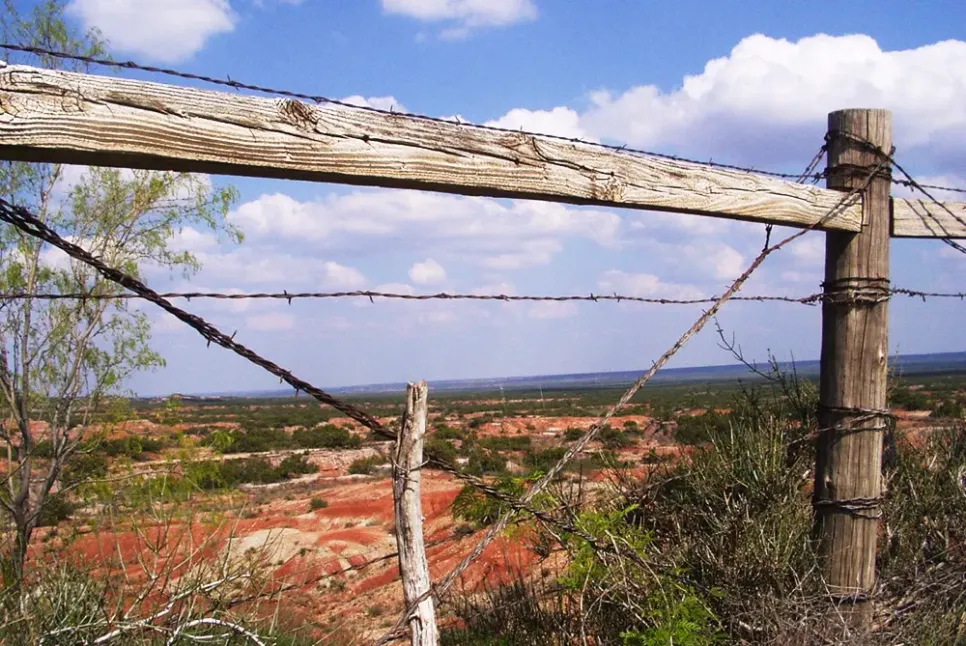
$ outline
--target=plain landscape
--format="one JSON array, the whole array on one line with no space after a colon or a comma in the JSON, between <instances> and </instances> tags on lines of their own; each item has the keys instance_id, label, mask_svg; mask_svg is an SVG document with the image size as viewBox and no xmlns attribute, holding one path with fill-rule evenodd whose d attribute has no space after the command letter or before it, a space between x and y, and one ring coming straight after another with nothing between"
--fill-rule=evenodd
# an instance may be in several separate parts
<instances>
[{"instance_id":1,"label":"plain landscape","mask_svg":"<svg viewBox=\"0 0 966 646\"><path fill-rule=\"evenodd\" d=\"M398 612L401 595L395 543L388 443L376 440L360 425L302 396L179 396L117 402L64 475L84 485L53 498L31 546L31 560L94 565L99 579L132 590L156 582L159 572L207 559L215 563L257 553L262 599L248 602L261 622L271 620L306 643L363 643L388 629ZM734 433L753 433L750 415L781 414L783 431L769 451L784 451L794 444L795 397L813 388L806 363L796 391L784 392L780 383L765 377L794 374L737 366L685 370L679 380L673 372L634 399L567 470L555 495L576 511L580 502L646 499L648 482L688 468L695 456L727 452L729 442L744 444L753 438L734 439ZM472 381L431 391L427 448L469 472L517 492L550 466L620 393L622 374L504 380L502 391ZM475 617L463 603L487 604L487 595L535 593L526 586L558 587L574 562L540 538L540 524L522 517L465 572L459 586L462 601L440 607L445 643L491 643L473 636ZM962 446L962 417L966 399L966 353L904 358L892 384L891 406L896 418L893 445L923 448L952 425ZM502 510L450 475L429 469L424 471L422 499L431 575L441 577L472 548L478 535ZM388 424L398 423L402 394L387 386L348 396ZM949 560L962 551L962 534L944 527ZM807 509L809 483L807 474L795 474L799 509ZM777 467L787 478L798 461Z\"/></svg>"}]
</instances>

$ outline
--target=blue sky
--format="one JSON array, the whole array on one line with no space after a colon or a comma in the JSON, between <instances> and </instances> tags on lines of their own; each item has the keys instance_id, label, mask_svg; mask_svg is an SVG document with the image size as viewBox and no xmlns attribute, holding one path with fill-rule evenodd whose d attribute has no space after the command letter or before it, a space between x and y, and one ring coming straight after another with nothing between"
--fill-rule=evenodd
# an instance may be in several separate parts
<instances>
[{"instance_id":1,"label":"blue sky","mask_svg":"<svg viewBox=\"0 0 966 646\"><path fill-rule=\"evenodd\" d=\"M924 180L966 187L966 5L959 3L621 2L598 0L71 0L68 14L79 25L100 27L117 57L386 107L583 138L783 171L803 169L822 141L828 111L850 107L879 107L893 110L898 158ZM762 226L707 218L281 181L231 179L242 195L230 217L247 234L244 244L231 248L190 230L178 242L198 253L205 268L188 282L155 275L152 284L160 289L313 290L379 288L416 293L444 291L557 295L609 292L662 297L716 295L750 263L763 241ZM292 304L192 302L189 307L249 346L318 385L647 368L701 312L700 307L587 304L424 303L329 301ZM161 312L153 314L156 347L167 357L168 368L136 377L131 386L142 394L271 388L278 382L222 349L206 349L201 338ZM770 348L780 358L816 359L820 341L820 309L795 305L730 303L718 318L753 358L763 359ZM962 302L897 300L891 305L891 351L913 353L966 349ZM963 291L966 260L937 241L894 240L892 282L902 287ZM823 259L823 234L813 232L784 253L771 257L743 293L805 295L819 290ZM708 328L673 360L676 366L731 362Z\"/></svg>"}]
</instances>

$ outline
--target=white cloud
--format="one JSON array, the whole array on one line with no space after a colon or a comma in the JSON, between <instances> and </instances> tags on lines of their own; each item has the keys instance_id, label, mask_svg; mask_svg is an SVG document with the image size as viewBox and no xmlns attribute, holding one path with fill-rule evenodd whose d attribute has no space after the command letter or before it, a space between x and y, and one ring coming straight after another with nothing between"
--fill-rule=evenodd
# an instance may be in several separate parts
<instances>
[{"instance_id":1,"label":"white cloud","mask_svg":"<svg viewBox=\"0 0 966 646\"><path fill-rule=\"evenodd\" d=\"M408 112L407 108L393 96L365 97L358 95L353 95L341 99L342 102L362 107L367 107L385 111L404 112Z\"/></svg>"},{"instance_id":2,"label":"white cloud","mask_svg":"<svg viewBox=\"0 0 966 646\"><path fill-rule=\"evenodd\" d=\"M426 261L414 263L408 273L411 280L418 285L428 285L442 283L446 278L446 271L439 263L429 257Z\"/></svg>"},{"instance_id":3,"label":"white cloud","mask_svg":"<svg viewBox=\"0 0 966 646\"><path fill-rule=\"evenodd\" d=\"M550 110L529 110L521 108L516 108L511 110L498 119L489 121L484 124L490 126L577 139L588 141L597 141L594 137L588 134L580 124L580 114L573 109L565 107L556 107Z\"/></svg>"},{"instance_id":4,"label":"white cloud","mask_svg":"<svg viewBox=\"0 0 966 646\"><path fill-rule=\"evenodd\" d=\"M811 232L789 244L786 250L797 260L804 264L819 267L823 265L825 257L825 242L824 235Z\"/></svg>"},{"instance_id":5,"label":"white cloud","mask_svg":"<svg viewBox=\"0 0 966 646\"><path fill-rule=\"evenodd\" d=\"M185 60L203 48L208 39L218 34L232 31L238 19L227 0L168 0L148 2L141 0L72 0L66 11L81 21L86 28L98 27L114 49L170 63Z\"/></svg>"},{"instance_id":6,"label":"white cloud","mask_svg":"<svg viewBox=\"0 0 966 646\"><path fill-rule=\"evenodd\" d=\"M537 15L537 9L533 0L382 0L382 7L386 13L403 15L428 23L442 23L446 25L440 32L439 36L446 40L456 40L464 38L475 28L508 26L514 24L535 19ZM425 34L420 33L416 39L421 42L426 39Z\"/></svg>"},{"instance_id":7,"label":"white cloud","mask_svg":"<svg viewBox=\"0 0 966 646\"><path fill-rule=\"evenodd\" d=\"M359 289L365 286L366 280L362 273L353 268L345 266L333 261L328 261L323 264L320 278L323 284L330 288L351 289Z\"/></svg>"},{"instance_id":8,"label":"white cloud","mask_svg":"<svg viewBox=\"0 0 966 646\"><path fill-rule=\"evenodd\" d=\"M245 324L248 329L255 331L270 332L285 331L294 329L296 324L296 318L291 314L275 312L250 316L245 319Z\"/></svg>"},{"instance_id":9,"label":"white cloud","mask_svg":"<svg viewBox=\"0 0 966 646\"><path fill-rule=\"evenodd\" d=\"M512 295L516 294L514 286L510 283L503 281L502 282L494 283L481 286L470 290L470 293L474 295Z\"/></svg>"},{"instance_id":10,"label":"white cloud","mask_svg":"<svg viewBox=\"0 0 966 646\"><path fill-rule=\"evenodd\" d=\"M673 90L666 91L655 85L641 85L618 92L603 89L589 94L590 107L578 114L565 106L543 111L513 110L500 120L558 133L580 134L637 146L698 156L727 155L729 160L753 165L800 160L817 148L825 129L827 112L854 106L882 107L893 111L896 144L903 150L916 147L934 147L962 158L962 145L966 138L966 114L961 107L966 101L966 42L949 40L908 50L883 51L872 37L861 35L834 36L819 34L792 41L756 34L742 39L727 56L709 61L700 73L684 77Z\"/></svg>"},{"instance_id":11,"label":"white cloud","mask_svg":"<svg viewBox=\"0 0 966 646\"><path fill-rule=\"evenodd\" d=\"M404 283L385 283L387 284L382 284L376 287L373 291L387 293L412 295L416 292L413 287Z\"/></svg>"},{"instance_id":12,"label":"white cloud","mask_svg":"<svg viewBox=\"0 0 966 646\"><path fill-rule=\"evenodd\" d=\"M618 270L610 270L603 273L598 280L598 286L602 292L609 294L615 293L624 296L631 296L645 298L697 299L706 297L704 293L694 285L668 283L664 282L658 277L652 274L642 273L628 273Z\"/></svg>"},{"instance_id":13,"label":"white cloud","mask_svg":"<svg viewBox=\"0 0 966 646\"><path fill-rule=\"evenodd\" d=\"M315 202L301 202L282 194L263 195L242 205L228 217L244 231L249 242L279 240L343 250L380 249L389 242L403 241L406 246L432 252L437 261L444 260L439 253L501 271L549 263L562 249L564 238L589 239L603 246L616 247L620 241L621 219L613 212L534 201L513 201L508 204L487 198L457 196L415 191L373 189L356 191L343 195L331 195Z\"/></svg>"},{"instance_id":14,"label":"white cloud","mask_svg":"<svg viewBox=\"0 0 966 646\"><path fill-rule=\"evenodd\" d=\"M575 315L578 308L574 302L541 301L531 304L527 310L527 314L530 318L537 319L556 319L567 318Z\"/></svg>"}]
</instances>

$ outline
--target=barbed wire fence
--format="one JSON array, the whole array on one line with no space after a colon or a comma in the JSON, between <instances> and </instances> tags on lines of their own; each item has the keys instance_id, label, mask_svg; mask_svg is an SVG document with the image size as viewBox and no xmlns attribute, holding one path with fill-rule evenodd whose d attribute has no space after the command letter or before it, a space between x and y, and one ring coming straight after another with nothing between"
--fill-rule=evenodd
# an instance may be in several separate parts
<instances>
[{"instance_id":1,"label":"barbed wire fence","mask_svg":"<svg viewBox=\"0 0 966 646\"><path fill-rule=\"evenodd\" d=\"M384 440L395 440L398 433L358 406L331 395L243 345L202 318L172 304L171 299L270 300L292 302L296 300L354 298L423 301L428 300L586 302L621 302L663 305L711 305L646 372L629 387L519 500L429 452L425 464L443 471L506 505L509 510L488 529L478 543L453 569L405 609L393 625L375 644L381 646L401 637L416 606L428 597L441 601L453 584L503 531L515 513L523 513L562 532L583 539L602 552L615 552L636 557L619 546L598 544L594 536L532 503L536 497L551 484L565 467L593 441L601 429L729 301L772 302L817 305L832 299L868 302L870 298L885 300L898 295L925 300L931 298L966 299L966 292L940 292L898 288L876 289L874 294L866 294L858 287L845 296L816 293L800 297L768 295L739 296L738 292L768 257L802 236L818 228L859 199L875 177L894 168L905 177L891 181L922 193L931 204L937 205L963 225L963 219L934 197L932 190L966 193L966 189L919 183L894 160L894 150L885 151L873 146L880 162L862 171L867 174L861 184L847 192L820 220L771 245L772 225L766 225L766 239L762 250L738 278L720 295L705 298L685 299L654 298L616 294L599 294L552 296L455 293L411 294L377 291L294 292L156 292L136 278L108 265L80 246L65 239L27 209L0 198L0 220L50 244L131 293L76 292L52 293L13 292L0 294L0 300L30 299L45 300L79 299L102 300L142 299L154 303L199 333L206 340L231 351L276 376L279 380L348 416ZM78 61L83 63L149 72L209 83L238 90L242 89L343 107L453 124L450 120L353 104L322 96L277 89L125 61L73 55L31 46L0 43L3 49ZM783 173L708 161L700 161L650 151L540 133L523 132L530 135L566 141L626 153L701 164L707 166L814 183L824 178L826 173L816 171L827 149L824 145L802 174ZM458 122L460 126L520 134L520 130ZM948 237L941 237L944 243L965 254L966 248ZM394 558L398 553L390 553L367 563Z\"/></svg>"}]
</instances>

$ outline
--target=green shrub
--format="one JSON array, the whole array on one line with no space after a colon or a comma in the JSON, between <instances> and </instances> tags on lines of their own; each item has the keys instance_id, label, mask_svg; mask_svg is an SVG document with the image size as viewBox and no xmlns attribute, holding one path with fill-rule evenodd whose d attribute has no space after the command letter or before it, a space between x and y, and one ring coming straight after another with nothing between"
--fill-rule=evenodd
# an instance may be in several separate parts
<instances>
[{"instance_id":1,"label":"green shrub","mask_svg":"<svg viewBox=\"0 0 966 646\"><path fill-rule=\"evenodd\" d=\"M328 501L322 498L317 497L313 497L310 501L310 510L314 511L322 509L328 507Z\"/></svg>"},{"instance_id":2,"label":"green shrub","mask_svg":"<svg viewBox=\"0 0 966 646\"><path fill-rule=\"evenodd\" d=\"M507 469L507 459L496 452L477 449L469 455L467 464L465 468L465 472L475 475L499 474L506 473Z\"/></svg>"},{"instance_id":3,"label":"green shrub","mask_svg":"<svg viewBox=\"0 0 966 646\"><path fill-rule=\"evenodd\" d=\"M458 452L454 444L449 440L441 439L431 435L424 443L424 455L431 455L450 465L454 465L458 456Z\"/></svg>"},{"instance_id":4,"label":"green shrub","mask_svg":"<svg viewBox=\"0 0 966 646\"><path fill-rule=\"evenodd\" d=\"M370 475L375 469L379 465L384 461L380 456L372 456L365 458L360 458L353 461L348 468L348 474L365 475Z\"/></svg>"},{"instance_id":5,"label":"green shrub","mask_svg":"<svg viewBox=\"0 0 966 646\"><path fill-rule=\"evenodd\" d=\"M523 464L531 469L531 472L546 472L555 464L560 460L567 451L567 447L552 447L538 451L529 451L524 455Z\"/></svg>"},{"instance_id":6,"label":"green shrub","mask_svg":"<svg viewBox=\"0 0 966 646\"><path fill-rule=\"evenodd\" d=\"M224 453L257 453L285 449L296 448L292 438L289 434L281 430L272 428L249 428L234 434L232 443L224 449Z\"/></svg>"},{"instance_id":7,"label":"green shrub","mask_svg":"<svg viewBox=\"0 0 966 646\"><path fill-rule=\"evenodd\" d=\"M509 508L501 501L484 494L471 485L465 485L454 500L451 507L453 518L463 520L481 527L489 525L499 519ZM495 482L495 488L502 492L518 498L524 494L524 479L506 476Z\"/></svg>"},{"instance_id":8,"label":"green shrub","mask_svg":"<svg viewBox=\"0 0 966 646\"><path fill-rule=\"evenodd\" d=\"M71 485L106 478L108 471L108 458L103 454L83 451L73 455L67 463L61 475L62 484Z\"/></svg>"},{"instance_id":9,"label":"green shrub","mask_svg":"<svg viewBox=\"0 0 966 646\"><path fill-rule=\"evenodd\" d=\"M464 433L457 429L443 425L438 425L432 437L442 440L462 440L464 437Z\"/></svg>"},{"instance_id":10,"label":"green shrub","mask_svg":"<svg viewBox=\"0 0 966 646\"><path fill-rule=\"evenodd\" d=\"M494 437L487 437L479 440L479 445L495 451L525 451L530 449L532 444L530 436L517 436L513 437L499 436Z\"/></svg>"},{"instance_id":11,"label":"green shrub","mask_svg":"<svg viewBox=\"0 0 966 646\"><path fill-rule=\"evenodd\" d=\"M600 431L598 435L598 439L604 447L613 450L624 448L632 445L635 442L623 432L613 428L606 424Z\"/></svg>"},{"instance_id":12,"label":"green shrub","mask_svg":"<svg viewBox=\"0 0 966 646\"><path fill-rule=\"evenodd\" d=\"M731 415L720 415L715 411L710 409L704 413L697 415L682 415L676 418L677 428L675 432L675 439L682 444L691 445L698 445L707 443L714 437L728 431Z\"/></svg>"},{"instance_id":13,"label":"green shrub","mask_svg":"<svg viewBox=\"0 0 966 646\"><path fill-rule=\"evenodd\" d=\"M41 527L56 526L61 522L70 518L76 508L69 500L66 495L58 493L49 495L40 510L38 517L37 526Z\"/></svg>"},{"instance_id":14,"label":"green shrub","mask_svg":"<svg viewBox=\"0 0 966 646\"><path fill-rule=\"evenodd\" d=\"M308 462L304 455L297 455L293 454L285 457L275 469L281 479L289 479L296 476L314 473L318 473L318 468L314 465Z\"/></svg>"},{"instance_id":15,"label":"green shrub","mask_svg":"<svg viewBox=\"0 0 966 646\"><path fill-rule=\"evenodd\" d=\"M358 448L363 441L348 430L331 425L325 425L320 427L296 430L292 435L292 442L299 448Z\"/></svg>"}]
</instances>

